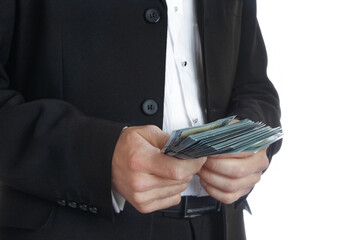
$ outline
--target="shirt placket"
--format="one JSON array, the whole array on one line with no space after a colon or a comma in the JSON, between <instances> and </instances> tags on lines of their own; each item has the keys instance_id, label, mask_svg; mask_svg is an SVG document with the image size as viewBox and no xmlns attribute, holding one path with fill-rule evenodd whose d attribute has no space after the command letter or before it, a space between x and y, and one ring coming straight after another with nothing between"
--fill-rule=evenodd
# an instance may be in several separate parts
<instances>
[{"instance_id":1,"label":"shirt placket","mask_svg":"<svg viewBox=\"0 0 360 240\"><path fill-rule=\"evenodd\" d=\"M191 43L194 43L194 26L195 22L193 16L195 15L184 11L184 4L189 4L189 2L183 2L183 0L176 0L173 2L177 3L174 8L176 19L175 23L179 24L174 35L174 55L181 88L182 88L182 95L186 111L190 126L194 126L203 124L204 120L200 114L202 110L200 105L198 89L199 91L197 71L193 57L195 49ZM192 24L181 25L185 21L188 21ZM191 6L187 6L186 10L193 10Z\"/></svg>"}]
</instances>

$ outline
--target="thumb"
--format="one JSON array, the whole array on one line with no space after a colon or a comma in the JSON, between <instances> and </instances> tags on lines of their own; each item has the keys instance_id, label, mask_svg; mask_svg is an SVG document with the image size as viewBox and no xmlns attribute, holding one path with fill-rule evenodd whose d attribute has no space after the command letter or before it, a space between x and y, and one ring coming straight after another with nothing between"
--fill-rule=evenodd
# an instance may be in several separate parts
<instances>
[{"instance_id":1,"label":"thumb","mask_svg":"<svg viewBox=\"0 0 360 240\"><path fill-rule=\"evenodd\" d=\"M170 136L161 130L161 129L154 125L148 125L142 127L137 130L137 133L142 137L149 143L153 146L157 148L162 149L163 148L170 137Z\"/></svg>"}]
</instances>

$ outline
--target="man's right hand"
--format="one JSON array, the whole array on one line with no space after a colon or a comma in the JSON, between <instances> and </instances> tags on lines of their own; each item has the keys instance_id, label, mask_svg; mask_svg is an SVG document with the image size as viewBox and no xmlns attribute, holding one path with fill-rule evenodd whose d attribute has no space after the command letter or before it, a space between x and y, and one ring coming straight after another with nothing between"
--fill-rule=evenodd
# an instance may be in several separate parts
<instances>
[{"instance_id":1,"label":"man's right hand","mask_svg":"<svg viewBox=\"0 0 360 240\"><path fill-rule=\"evenodd\" d=\"M140 212L147 213L177 205L181 199L181 192L185 190L188 182L192 179L193 174L197 173L205 162L207 158L180 160L161 153L161 149L170 137L162 131L156 126L149 125L145 126L131 127L124 129L119 138L116 145L112 161L112 182L113 188L117 191Z\"/></svg>"}]
</instances>

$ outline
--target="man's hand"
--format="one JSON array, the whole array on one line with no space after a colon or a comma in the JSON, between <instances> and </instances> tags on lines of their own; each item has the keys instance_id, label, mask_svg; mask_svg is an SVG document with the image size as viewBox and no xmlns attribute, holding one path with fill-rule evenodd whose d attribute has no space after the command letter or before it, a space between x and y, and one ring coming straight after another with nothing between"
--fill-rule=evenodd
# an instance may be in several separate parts
<instances>
[{"instance_id":1,"label":"man's hand","mask_svg":"<svg viewBox=\"0 0 360 240\"><path fill-rule=\"evenodd\" d=\"M112 163L112 184L114 188L118 192L139 211L143 213L147 213L173 206L179 203L181 199L181 192L185 190L188 182L192 179L193 174L197 173L205 162L207 158L191 159L185 161L174 158L161 153L161 149L170 137L155 126L140 126L138 127L131 127L124 129L117 142L114 153Z\"/></svg>"},{"instance_id":2,"label":"man's hand","mask_svg":"<svg viewBox=\"0 0 360 240\"><path fill-rule=\"evenodd\" d=\"M263 171L268 167L269 163L266 153L267 147L256 153L243 152L235 154L225 154L209 157L198 174L201 183L207 192L216 199L226 204L231 204L243 196L250 192L250 191L258 181L259 182Z\"/></svg>"}]
</instances>

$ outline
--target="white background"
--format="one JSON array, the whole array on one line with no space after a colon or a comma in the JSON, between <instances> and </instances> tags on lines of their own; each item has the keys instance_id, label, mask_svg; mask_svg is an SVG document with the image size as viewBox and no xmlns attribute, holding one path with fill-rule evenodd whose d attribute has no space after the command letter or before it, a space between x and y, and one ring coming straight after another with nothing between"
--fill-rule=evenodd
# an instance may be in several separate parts
<instances>
[{"instance_id":1,"label":"white background","mask_svg":"<svg viewBox=\"0 0 360 240\"><path fill-rule=\"evenodd\" d=\"M248 199L254 215L245 214L245 218L248 240L260 240L264 239L279 240L360 240L360 124L360 0L258 0L258 17L268 51L268 74L278 90L281 99L283 128L285 135L282 149L274 158L268 170Z\"/></svg>"}]
</instances>

